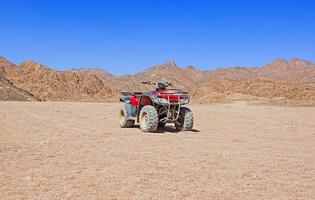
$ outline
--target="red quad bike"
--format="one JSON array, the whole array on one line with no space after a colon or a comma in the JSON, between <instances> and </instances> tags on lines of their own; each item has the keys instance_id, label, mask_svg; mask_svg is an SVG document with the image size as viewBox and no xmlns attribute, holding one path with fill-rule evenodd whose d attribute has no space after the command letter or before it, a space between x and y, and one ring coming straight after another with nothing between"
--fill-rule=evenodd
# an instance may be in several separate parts
<instances>
[{"instance_id":1,"label":"red quad bike","mask_svg":"<svg viewBox=\"0 0 315 200\"><path fill-rule=\"evenodd\" d=\"M187 92L184 92L178 89L168 89L168 87L172 85L168 82L164 83L154 83L149 81L147 82L142 82L143 84L152 85L156 86L156 90L149 92L122 92L121 94L120 101L124 103L120 111L120 126L123 128L128 127L132 127L137 121L140 125L140 129L145 132L155 132L158 128L162 128L168 123L174 123L177 130L180 131L184 131L191 130L193 126L194 121L194 117L192 112L188 107L182 107L190 102L190 98Z\"/></svg>"}]
</instances>

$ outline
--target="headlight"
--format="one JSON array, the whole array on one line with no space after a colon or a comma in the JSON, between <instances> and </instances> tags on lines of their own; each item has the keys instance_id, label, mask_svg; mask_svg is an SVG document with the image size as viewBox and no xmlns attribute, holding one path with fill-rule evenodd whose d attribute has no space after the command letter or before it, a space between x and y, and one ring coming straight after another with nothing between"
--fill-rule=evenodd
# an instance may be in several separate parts
<instances>
[{"instance_id":1,"label":"headlight","mask_svg":"<svg viewBox=\"0 0 315 200\"><path fill-rule=\"evenodd\" d=\"M185 98L181 99L181 104L185 104L189 103L189 98Z\"/></svg>"}]
</instances>

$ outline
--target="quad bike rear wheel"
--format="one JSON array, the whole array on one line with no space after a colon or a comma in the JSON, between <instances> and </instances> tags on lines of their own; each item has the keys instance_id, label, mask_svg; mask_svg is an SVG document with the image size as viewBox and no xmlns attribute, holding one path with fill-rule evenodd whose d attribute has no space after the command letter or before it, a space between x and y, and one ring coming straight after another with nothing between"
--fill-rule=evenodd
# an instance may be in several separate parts
<instances>
[{"instance_id":1,"label":"quad bike rear wheel","mask_svg":"<svg viewBox=\"0 0 315 200\"><path fill-rule=\"evenodd\" d=\"M126 103L124 103L120 111L120 124L121 128L125 128L134 126L135 120L131 120L129 119L128 121L127 116L127 107Z\"/></svg>"},{"instance_id":2,"label":"quad bike rear wheel","mask_svg":"<svg viewBox=\"0 0 315 200\"><path fill-rule=\"evenodd\" d=\"M158 124L158 114L156 108L150 105L143 106L140 112L139 119L140 125L140 129L145 132L154 132L157 130Z\"/></svg>"},{"instance_id":3,"label":"quad bike rear wheel","mask_svg":"<svg viewBox=\"0 0 315 200\"><path fill-rule=\"evenodd\" d=\"M175 126L178 131L187 131L192 130L194 122L194 117L192 112L189 108L185 107L182 107L180 110L180 112L178 118L175 122Z\"/></svg>"}]
</instances>

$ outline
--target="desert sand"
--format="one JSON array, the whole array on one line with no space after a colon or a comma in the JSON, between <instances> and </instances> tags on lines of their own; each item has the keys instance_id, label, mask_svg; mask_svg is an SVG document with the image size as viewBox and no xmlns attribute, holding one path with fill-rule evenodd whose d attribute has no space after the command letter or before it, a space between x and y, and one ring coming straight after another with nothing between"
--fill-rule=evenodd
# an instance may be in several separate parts
<instances>
[{"instance_id":1,"label":"desert sand","mask_svg":"<svg viewBox=\"0 0 315 200\"><path fill-rule=\"evenodd\" d=\"M0 199L200 199L315 199L315 107L282 107L250 104L245 102L239 102L228 104L207 104L191 106L196 118L193 132L176 132L170 125L156 133L143 133L137 128L121 129L118 124L118 111L121 105L113 103L13 102L0 102Z\"/></svg>"}]
</instances>

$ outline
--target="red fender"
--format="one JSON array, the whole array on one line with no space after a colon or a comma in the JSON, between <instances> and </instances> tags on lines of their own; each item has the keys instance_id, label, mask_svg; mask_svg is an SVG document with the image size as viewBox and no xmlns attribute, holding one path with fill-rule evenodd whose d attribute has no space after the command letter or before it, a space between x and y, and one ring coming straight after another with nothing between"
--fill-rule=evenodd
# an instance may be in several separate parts
<instances>
[{"instance_id":1,"label":"red fender","mask_svg":"<svg viewBox=\"0 0 315 200\"><path fill-rule=\"evenodd\" d=\"M141 98L141 105L151 105L152 103L152 101L150 97L144 96Z\"/></svg>"}]
</instances>

